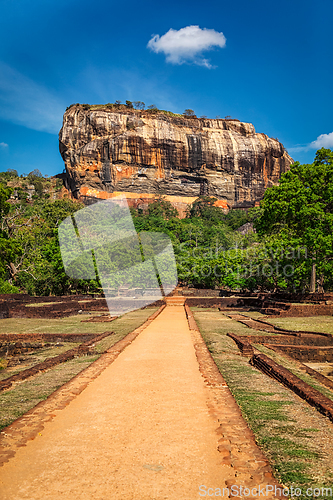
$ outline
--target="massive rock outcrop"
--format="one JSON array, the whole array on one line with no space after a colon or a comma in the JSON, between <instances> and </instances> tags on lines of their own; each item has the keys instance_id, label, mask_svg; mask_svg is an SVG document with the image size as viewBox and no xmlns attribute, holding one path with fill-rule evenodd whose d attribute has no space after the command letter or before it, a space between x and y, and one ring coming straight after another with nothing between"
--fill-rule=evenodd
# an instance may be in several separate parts
<instances>
[{"instance_id":1,"label":"massive rock outcrop","mask_svg":"<svg viewBox=\"0 0 333 500\"><path fill-rule=\"evenodd\" d=\"M69 108L64 115L63 126L59 134L60 152L65 163L64 183L72 192L74 196L88 202L92 198L105 198L114 196L118 192L125 192L129 198L146 199L155 195L165 195L169 200L190 202L200 195L207 195L217 197L221 206L230 207L251 206L261 199L266 188L277 183L282 173L289 169L292 160L280 142L261 133L256 133L253 125L236 120L187 118L134 110L116 110L105 107L86 109L78 104Z\"/></svg>"}]
</instances>

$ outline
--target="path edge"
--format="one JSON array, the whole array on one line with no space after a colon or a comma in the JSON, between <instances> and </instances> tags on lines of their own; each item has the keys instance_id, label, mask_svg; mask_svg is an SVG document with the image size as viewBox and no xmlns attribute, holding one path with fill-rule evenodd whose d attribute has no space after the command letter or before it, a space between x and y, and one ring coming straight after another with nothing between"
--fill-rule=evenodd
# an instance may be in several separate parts
<instances>
[{"instance_id":1,"label":"path edge","mask_svg":"<svg viewBox=\"0 0 333 500\"><path fill-rule=\"evenodd\" d=\"M231 479L226 480L226 486L230 488L235 485L243 486L252 489L254 484L266 487L268 485L274 487L274 491L280 492L271 496L266 494L265 498L287 498L283 494L284 487L274 477L272 468L267 458L257 444L255 439L255 435L242 415L241 410L230 390L207 347L189 306L185 303L184 307L189 327L193 340L195 352L201 373L207 386L213 391L215 397L212 398L213 407L212 412L218 419L219 425L215 432L220 436L218 450L221 454L222 464L231 468ZM241 498L229 495L233 498Z\"/></svg>"}]
</instances>

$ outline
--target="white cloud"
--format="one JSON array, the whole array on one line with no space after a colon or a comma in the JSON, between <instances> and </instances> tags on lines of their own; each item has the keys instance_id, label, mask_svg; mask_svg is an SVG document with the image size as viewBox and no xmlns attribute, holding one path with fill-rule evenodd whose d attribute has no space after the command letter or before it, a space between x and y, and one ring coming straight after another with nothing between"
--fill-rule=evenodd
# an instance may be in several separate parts
<instances>
[{"instance_id":1,"label":"white cloud","mask_svg":"<svg viewBox=\"0 0 333 500\"><path fill-rule=\"evenodd\" d=\"M0 71L1 75L0 84L0 117L17 124L23 125L31 129L53 133L57 133L62 125L62 116L65 110L65 103L45 87L35 82L6 64L0 62Z\"/></svg>"},{"instance_id":2,"label":"white cloud","mask_svg":"<svg viewBox=\"0 0 333 500\"><path fill-rule=\"evenodd\" d=\"M3 149L4 149L8 148L8 144L4 142L1 142L0 144L0 148Z\"/></svg>"},{"instance_id":3,"label":"white cloud","mask_svg":"<svg viewBox=\"0 0 333 500\"><path fill-rule=\"evenodd\" d=\"M202 53L215 47L223 48L226 43L226 39L222 32L218 32L213 29L202 29L197 26L192 25L183 28L177 31L172 29L160 37L159 35L154 35L148 43L147 47L156 53L164 53L166 56L166 61L175 64L192 63L210 68L212 67L208 60L203 57Z\"/></svg>"},{"instance_id":4,"label":"white cloud","mask_svg":"<svg viewBox=\"0 0 333 500\"><path fill-rule=\"evenodd\" d=\"M313 149L328 148L333 148L333 132L332 132L328 134L322 134L314 141L309 144L309 148Z\"/></svg>"},{"instance_id":5,"label":"white cloud","mask_svg":"<svg viewBox=\"0 0 333 500\"><path fill-rule=\"evenodd\" d=\"M333 148L333 132L326 134L322 134L318 136L316 140L311 142L311 143L303 145L297 145L294 147L288 148L288 152L290 153L305 152L310 150L308 149L315 149L317 150L321 148L326 148L328 149Z\"/></svg>"}]
</instances>

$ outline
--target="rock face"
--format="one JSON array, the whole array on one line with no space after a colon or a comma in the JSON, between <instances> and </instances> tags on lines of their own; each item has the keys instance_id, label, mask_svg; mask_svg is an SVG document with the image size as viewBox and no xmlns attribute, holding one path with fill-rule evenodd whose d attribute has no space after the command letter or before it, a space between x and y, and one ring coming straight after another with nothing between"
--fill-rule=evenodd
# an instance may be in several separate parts
<instances>
[{"instance_id":1,"label":"rock face","mask_svg":"<svg viewBox=\"0 0 333 500\"><path fill-rule=\"evenodd\" d=\"M64 115L63 126L59 134L60 150L66 169L62 176L66 187L71 190L74 196L88 202L90 198L111 198L116 192L135 193L140 197L156 195L165 195L167 199L187 197L189 201L201 195L215 196L226 207L252 206L261 199L266 188L277 183L282 173L287 170L293 161L279 141L255 132L254 125L236 120L185 118L132 110L117 111L107 108L85 109L78 104L68 109Z\"/></svg>"}]
</instances>

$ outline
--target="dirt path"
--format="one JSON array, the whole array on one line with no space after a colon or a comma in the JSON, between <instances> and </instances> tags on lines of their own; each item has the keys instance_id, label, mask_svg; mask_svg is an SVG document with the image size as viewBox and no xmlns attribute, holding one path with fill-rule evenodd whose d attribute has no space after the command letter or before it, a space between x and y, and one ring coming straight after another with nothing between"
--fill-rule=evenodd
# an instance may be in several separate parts
<instances>
[{"instance_id":1,"label":"dirt path","mask_svg":"<svg viewBox=\"0 0 333 500\"><path fill-rule=\"evenodd\" d=\"M175 306L166 308L113 363L109 366L80 394L65 408L57 412L54 419L46 423L40 434L26 446L19 448L14 457L0 469L0 487L2 500L78 499L101 500L158 500L162 499L193 500L199 498L199 485L222 489L225 485L226 473L220 454L217 450L219 437L215 431L218 423L209 411L207 403L209 396L198 366L183 306Z\"/></svg>"}]
</instances>

